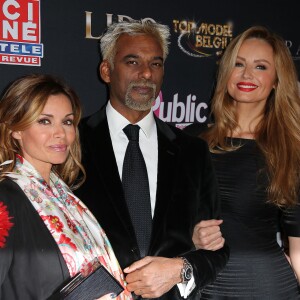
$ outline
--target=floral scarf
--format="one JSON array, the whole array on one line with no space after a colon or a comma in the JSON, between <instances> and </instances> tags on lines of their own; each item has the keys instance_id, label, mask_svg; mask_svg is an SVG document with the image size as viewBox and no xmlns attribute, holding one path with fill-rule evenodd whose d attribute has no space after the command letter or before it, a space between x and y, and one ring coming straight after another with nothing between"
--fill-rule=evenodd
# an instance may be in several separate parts
<instances>
[{"instance_id":1,"label":"floral scarf","mask_svg":"<svg viewBox=\"0 0 300 300\"><path fill-rule=\"evenodd\" d=\"M84 270L90 267L90 263L96 258L100 261L113 276L125 287L124 277L107 236L95 218L85 205L75 196L64 182L52 171L50 175L50 187L32 165L18 154L14 171L6 175L16 182L24 192L44 222L57 244L67 265L71 277ZM124 300L132 299L131 294L125 289L117 299Z\"/></svg>"}]
</instances>

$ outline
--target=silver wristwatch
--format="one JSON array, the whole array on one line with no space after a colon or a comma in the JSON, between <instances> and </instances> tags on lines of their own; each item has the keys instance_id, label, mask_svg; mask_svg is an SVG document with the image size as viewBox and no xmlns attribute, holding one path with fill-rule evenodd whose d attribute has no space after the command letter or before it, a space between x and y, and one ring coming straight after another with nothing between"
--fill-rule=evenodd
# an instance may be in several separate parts
<instances>
[{"instance_id":1,"label":"silver wristwatch","mask_svg":"<svg viewBox=\"0 0 300 300\"><path fill-rule=\"evenodd\" d=\"M193 274L193 268L191 264L190 264L186 258L182 257L180 257L183 261L183 268L182 268L180 276L181 276L181 283L183 283L187 282L192 278Z\"/></svg>"}]
</instances>

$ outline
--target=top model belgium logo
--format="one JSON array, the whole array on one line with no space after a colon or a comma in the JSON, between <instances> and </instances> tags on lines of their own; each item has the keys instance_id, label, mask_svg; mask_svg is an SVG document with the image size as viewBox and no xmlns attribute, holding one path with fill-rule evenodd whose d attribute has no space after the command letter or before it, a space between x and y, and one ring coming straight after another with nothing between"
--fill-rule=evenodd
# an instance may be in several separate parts
<instances>
[{"instance_id":1,"label":"top model belgium logo","mask_svg":"<svg viewBox=\"0 0 300 300\"><path fill-rule=\"evenodd\" d=\"M190 56L199 58L208 57L219 57L222 53L232 38L232 24L215 24L202 22L199 26L195 21L185 20L178 20L174 19L173 22L173 31L178 34L178 47L186 54Z\"/></svg>"},{"instance_id":2,"label":"top model belgium logo","mask_svg":"<svg viewBox=\"0 0 300 300\"><path fill-rule=\"evenodd\" d=\"M0 9L0 64L7 64L26 65L35 66L40 66L43 55L43 44L40 43L40 0L4 0Z\"/></svg>"}]
</instances>

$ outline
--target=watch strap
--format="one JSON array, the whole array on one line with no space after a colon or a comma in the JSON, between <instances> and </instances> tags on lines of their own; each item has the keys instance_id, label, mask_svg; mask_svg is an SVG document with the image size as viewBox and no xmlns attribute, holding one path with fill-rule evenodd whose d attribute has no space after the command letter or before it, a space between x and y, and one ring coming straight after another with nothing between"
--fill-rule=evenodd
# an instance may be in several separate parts
<instances>
[{"instance_id":1,"label":"watch strap","mask_svg":"<svg viewBox=\"0 0 300 300\"><path fill-rule=\"evenodd\" d=\"M189 262L185 257L179 257L182 259L183 263L183 267L182 267L180 275L181 279L181 283L184 283L189 281L192 277L193 272L193 268L191 264Z\"/></svg>"}]
</instances>

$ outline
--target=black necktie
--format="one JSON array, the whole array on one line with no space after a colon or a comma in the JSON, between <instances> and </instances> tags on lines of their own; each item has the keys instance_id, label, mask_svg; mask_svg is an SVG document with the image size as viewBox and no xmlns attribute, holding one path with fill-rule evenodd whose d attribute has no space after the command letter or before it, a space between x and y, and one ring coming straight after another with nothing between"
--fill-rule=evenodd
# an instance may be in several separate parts
<instances>
[{"instance_id":1,"label":"black necktie","mask_svg":"<svg viewBox=\"0 0 300 300\"><path fill-rule=\"evenodd\" d=\"M140 252L141 257L146 256L149 246L151 236L152 222L150 197L148 177L146 166L142 153L139 146L139 131L140 127L137 125L128 124L123 130L129 140L124 159L122 175L122 181L125 197L135 232Z\"/></svg>"}]
</instances>

